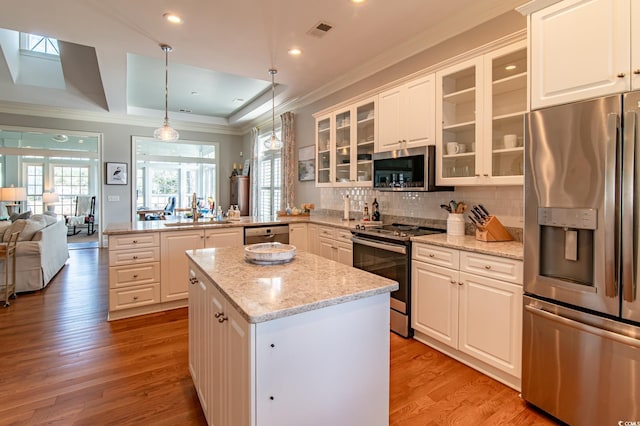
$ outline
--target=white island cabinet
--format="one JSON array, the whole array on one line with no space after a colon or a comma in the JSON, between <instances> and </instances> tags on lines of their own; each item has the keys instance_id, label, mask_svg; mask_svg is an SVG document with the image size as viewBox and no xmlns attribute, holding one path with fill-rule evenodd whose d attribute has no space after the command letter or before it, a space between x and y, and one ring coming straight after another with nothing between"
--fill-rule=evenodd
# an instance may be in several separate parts
<instances>
[{"instance_id":1,"label":"white island cabinet","mask_svg":"<svg viewBox=\"0 0 640 426\"><path fill-rule=\"evenodd\" d=\"M243 248L189 250L189 367L199 398L209 424L218 426L350 425L387 425L389 401L389 292L397 289L397 283L306 252L299 252L291 263L283 265L255 265L244 262Z\"/></svg>"}]
</instances>

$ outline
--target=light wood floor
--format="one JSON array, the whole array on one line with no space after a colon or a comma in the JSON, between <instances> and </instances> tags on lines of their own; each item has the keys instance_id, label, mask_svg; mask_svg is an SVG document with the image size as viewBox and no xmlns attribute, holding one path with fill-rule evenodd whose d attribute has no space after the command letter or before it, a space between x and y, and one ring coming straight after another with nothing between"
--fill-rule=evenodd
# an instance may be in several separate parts
<instances>
[{"instance_id":1,"label":"light wood floor","mask_svg":"<svg viewBox=\"0 0 640 426\"><path fill-rule=\"evenodd\" d=\"M187 310L183 309L107 323L107 254L105 249L71 250L71 259L44 291L20 295L9 308L0 308L0 425L16 424L103 425L196 425L205 423L188 371ZM413 340L406 340L392 334L390 425L417 425L470 424L547 425L553 422L521 401L516 392Z\"/></svg>"}]
</instances>

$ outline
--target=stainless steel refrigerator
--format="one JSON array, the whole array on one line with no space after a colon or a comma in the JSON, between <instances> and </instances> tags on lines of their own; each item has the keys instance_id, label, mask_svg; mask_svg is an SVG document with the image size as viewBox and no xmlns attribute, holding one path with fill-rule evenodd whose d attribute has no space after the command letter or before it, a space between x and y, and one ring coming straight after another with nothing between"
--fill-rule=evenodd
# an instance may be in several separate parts
<instances>
[{"instance_id":1,"label":"stainless steel refrigerator","mask_svg":"<svg viewBox=\"0 0 640 426\"><path fill-rule=\"evenodd\" d=\"M637 298L640 268L640 142L638 136L640 93L632 92L625 94L532 111L526 119L525 182L524 290L522 397L526 400L565 422L577 425L616 425L620 422L640 422L640 303Z\"/></svg>"}]
</instances>

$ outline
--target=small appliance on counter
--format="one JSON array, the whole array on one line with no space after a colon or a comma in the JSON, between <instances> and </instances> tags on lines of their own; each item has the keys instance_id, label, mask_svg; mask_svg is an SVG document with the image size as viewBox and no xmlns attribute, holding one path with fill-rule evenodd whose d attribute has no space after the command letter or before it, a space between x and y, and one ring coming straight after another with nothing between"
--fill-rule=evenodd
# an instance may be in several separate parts
<instances>
[{"instance_id":1,"label":"small appliance on counter","mask_svg":"<svg viewBox=\"0 0 640 426\"><path fill-rule=\"evenodd\" d=\"M472 207L469 218L476 227L476 239L480 241L492 242L503 241L512 241L513 239L512 235L507 231L499 220L495 216L491 215L485 207L482 204Z\"/></svg>"}]
</instances>

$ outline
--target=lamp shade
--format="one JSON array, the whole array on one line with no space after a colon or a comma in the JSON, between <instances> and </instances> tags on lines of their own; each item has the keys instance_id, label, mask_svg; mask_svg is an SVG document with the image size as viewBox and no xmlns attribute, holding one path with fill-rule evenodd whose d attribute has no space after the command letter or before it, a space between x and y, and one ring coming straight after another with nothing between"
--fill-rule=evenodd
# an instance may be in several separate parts
<instances>
[{"instance_id":1,"label":"lamp shade","mask_svg":"<svg viewBox=\"0 0 640 426\"><path fill-rule=\"evenodd\" d=\"M51 204L59 202L59 195L56 193L50 192L47 192L43 193L42 198L44 204Z\"/></svg>"},{"instance_id":2,"label":"lamp shade","mask_svg":"<svg viewBox=\"0 0 640 426\"><path fill-rule=\"evenodd\" d=\"M20 187L5 187L1 188L0 195L0 201L8 201L12 202L17 201L23 201L27 199L26 188Z\"/></svg>"}]
</instances>

